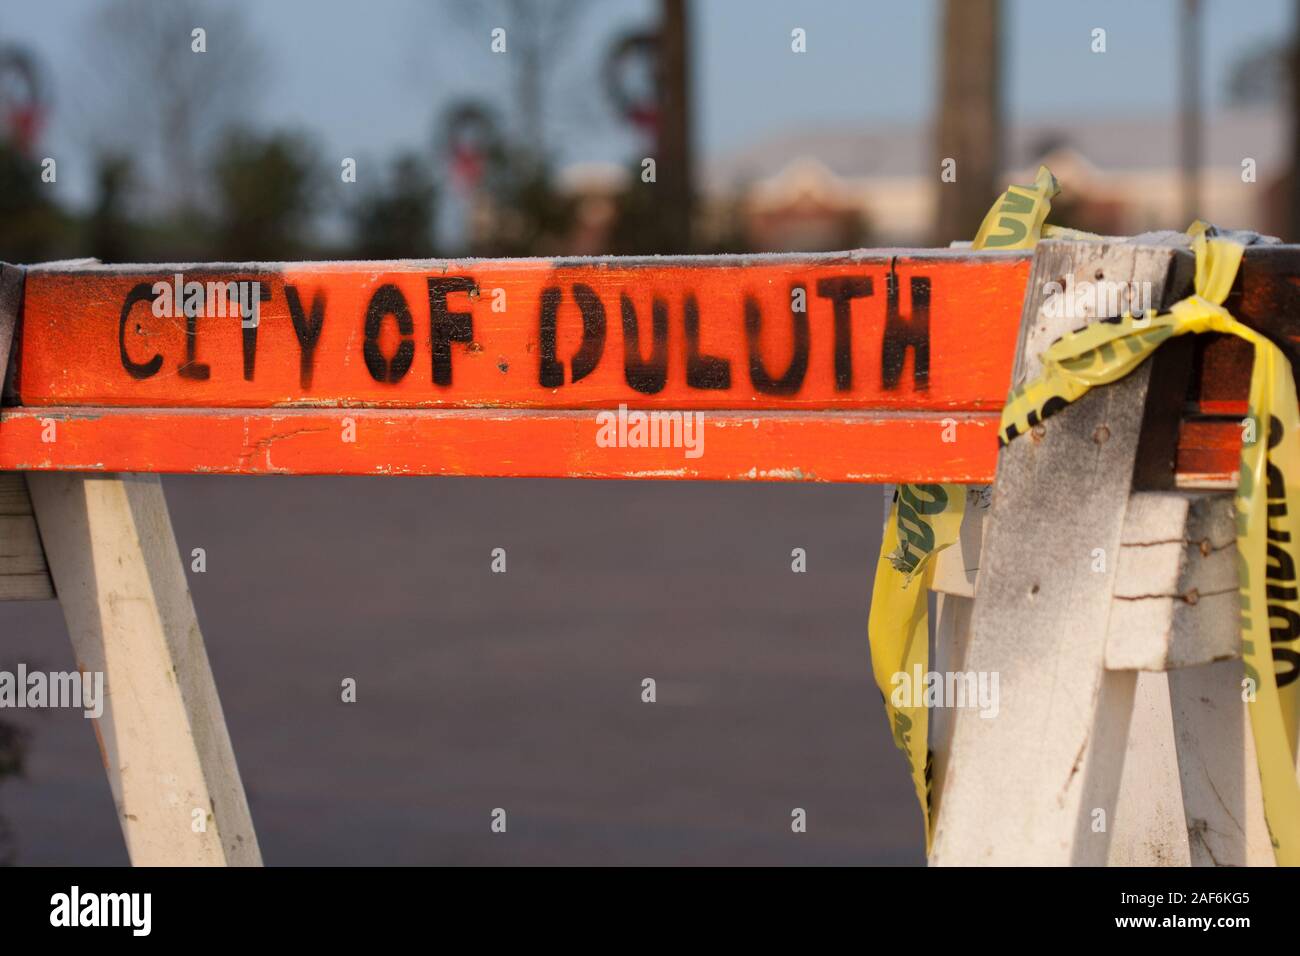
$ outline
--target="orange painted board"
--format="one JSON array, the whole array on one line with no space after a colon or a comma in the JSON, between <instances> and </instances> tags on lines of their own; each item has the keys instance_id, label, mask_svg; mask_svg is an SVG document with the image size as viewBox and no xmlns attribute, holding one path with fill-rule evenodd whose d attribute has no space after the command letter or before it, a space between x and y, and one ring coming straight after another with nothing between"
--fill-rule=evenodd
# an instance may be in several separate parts
<instances>
[{"instance_id":1,"label":"orange painted board","mask_svg":"<svg viewBox=\"0 0 1300 956\"><path fill-rule=\"evenodd\" d=\"M326 409L237 410L12 408L0 412L0 471L53 470L252 474L418 475L509 477L555 477L864 482L924 481L986 484L994 479L997 459L997 413L703 412L703 440L698 457L689 457L687 447L601 447L597 414L590 411ZM1195 420L1182 422L1177 463L1179 487L1215 487L1234 483L1240 450L1240 427L1234 420ZM353 441L343 441L350 419Z\"/></svg>"},{"instance_id":2,"label":"orange painted board","mask_svg":"<svg viewBox=\"0 0 1300 956\"><path fill-rule=\"evenodd\" d=\"M1240 459L1242 431L1240 421L1236 416L1229 418L1196 418L1180 422L1179 440L1176 458L1176 469L1179 485L1183 487L1214 486L1236 486Z\"/></svg>"},{"instance_id":3,"label":"orange painted board","mask_svg":"<svg viewBox=\"0 0 1300 956\"><path fill-rule=\"evenodd\" d=\"M362 407L579 409L605 407L766 410L997 411L1005 400L1029 266L1028 253L870 250L840 254L584 260L475 260L170 266L41 265L27 270L15 382L19 405L178 408Z\"/></svg>"},{"instance_id":4,"label":"orange painted board","mask_svg":"<svg viewBox=\"0 0 1300 956\"><path fill-rule=\"evenodd\" d=\"M617 425L593 411L421 409L105 409L24 407L7 409L0 416L0 471L57 470L183 473L419 475L867 482L917 481L991 482L997 461L997 413L783 412L700 412L679 447L602 446L600 429Z\"/></svg>"},{"instance_id":5,"label":"orange painted board","mask_svg":"<svg viewBox=\"0 0 1300 956\"><path fill-rule=\"evenodd\" d=\"M845 481L991 481L996 467L996 423L1008 382L1029 262L1025 255L866 251L833 255L715 258L137 266L39 266L27 272L15 378L18 406L0 413L0 470L79 470L273 474L379 474ZM1185 421L1177 458L1180 485L1214 486L1233 479L1240 437L1232 421ZM697 449L679 439L660 446L601 440L602 417L643 411L676 416L678 427L698 414ZM195 281L205 296L200 314L154 315L153 301L167 281L177 302ZM1201 406L1240 378L1204 360L1199 395ZM237 299L226 316L206 314L210 288ZM259 301L255 322L241 322L240 295Z\"/></svg>"}]
</instances>

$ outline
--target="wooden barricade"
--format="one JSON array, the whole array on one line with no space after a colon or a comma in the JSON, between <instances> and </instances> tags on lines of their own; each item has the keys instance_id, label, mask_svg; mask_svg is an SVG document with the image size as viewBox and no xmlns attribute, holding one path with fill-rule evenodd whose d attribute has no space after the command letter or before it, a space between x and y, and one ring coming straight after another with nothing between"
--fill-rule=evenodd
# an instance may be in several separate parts
<instances>
[{"instance_id":1,"label":"wooden barricade","mask_svg":"<svg viewBox=\"0 0 1300 956\"><path fill-rule=\"evenodd\" d=\"M106 672L107 705L97 733L133 863L259 864L260 854L157 475L161 473L433 475L960 483L998 486L990 507L970 507L962 542L940 559L939 666L993 668L1026 692L1003 696L1012 718L987 727L963 712L935 721L937 823L934 862L1262 862L1244 720L1214 721L1206 710L1210 668L1232 668L1234 633L1224 617L1232 587L1223 502L1234 477L1250 360L1234 340L1187 340L1123 381L1080 400L1044 437L997 450L996 427L1009 382L1029 375L1043 347L1071 325L1043 319L1039 289L1050 275L1147 282L1166 300L1187 285L1189 257L1170 245L1043 243L1035 254L941 250L718 258L111 266L83 261L4 270L0 282L0 368L8 368L0 429L0 598L59 598L81 668ZM1230 309L1290 350L1300 251L1279 246L1250 251ZM1119 559L1106 574L1083 577L1052 555L1084 531ZM1111 816L1110 838L1094 839L1079 823L1097 807ZM1198 773L1238 806L1205 807ZM1133 777L1136 763L1162 775L1161 801L1142 801L1153 777ZM1204 597L1190 609L1176 598L1192 589ZM1211 542L1206 555L1182 542Z\"/></svg>"}]
</instances>

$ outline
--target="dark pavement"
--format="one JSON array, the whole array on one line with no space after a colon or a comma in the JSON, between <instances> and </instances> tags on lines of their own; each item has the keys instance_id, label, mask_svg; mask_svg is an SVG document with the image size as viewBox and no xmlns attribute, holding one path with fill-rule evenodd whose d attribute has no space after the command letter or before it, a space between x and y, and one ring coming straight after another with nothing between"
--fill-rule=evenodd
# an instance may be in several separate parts
<instances>
[{"instance_id":1,"label":"dark pavement","mask_svg":"<svg viewBox=\"0 0 1300 956\"><path fill-rule=\"evenodd\" d=\"M267 864L921 864L921 824L904 763L893 749L869 665L865 622L880 525L880 489L871 486L447 479L185 477L164 479L181 551L206 548L207 571L189 578ZM31 731L28 775L0 785L0 810L14 831L19 864L123 864L126 856L90 725L75 711L5 712ZM0 668L69 669L74 665L58 605L0 603ZM339 684L347 676L358 680L358 703L342 704ZM499 806L508 812L508 833L492 834L489 815ZM506 548L508 573L490 573L491 550ZM791 833L793 807L807 809L808 833ZM791 573L793 547L807 549L807 574ZM657 703L640 701L644 677L657 680Z\"/></svg>"}]
</instances>

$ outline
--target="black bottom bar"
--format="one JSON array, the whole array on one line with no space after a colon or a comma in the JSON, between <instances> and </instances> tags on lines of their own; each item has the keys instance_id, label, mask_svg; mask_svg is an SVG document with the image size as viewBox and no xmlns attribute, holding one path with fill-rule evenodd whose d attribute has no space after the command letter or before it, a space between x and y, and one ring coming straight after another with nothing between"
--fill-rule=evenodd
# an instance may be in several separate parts
<instances>
[{"instance_id":1,"label":"black bottom bar","mask_svg":"<svg viewBox=\"0 0 1300 956\"><path fill-rule=\"evenodd\" d=\"M271 869L261 870L163 870L37 869L0 871L0 924L7 944L38 936L82 942L142 938L204 945L291 939L297 944L324 943L333 950L349 941L498 943L518 933L534 945L551 940L682 942L710 929L734 940L753 935L771 945L773 930L785 930L804 941L841 938L846 930L869 949L969 942L982 948L1015 940L1041 940L1055 946L1100 934L1177 939L1192 934L1229 943L1257 930L1275 935L1291 929L1296 918L1294 875L1279 870L1039 870L1013 869L745 870L560 871L459 869L436 872L420 869ZM76 888L76 923L115 921L118 926L69 926Z\"/></svg>"}]
</instances>

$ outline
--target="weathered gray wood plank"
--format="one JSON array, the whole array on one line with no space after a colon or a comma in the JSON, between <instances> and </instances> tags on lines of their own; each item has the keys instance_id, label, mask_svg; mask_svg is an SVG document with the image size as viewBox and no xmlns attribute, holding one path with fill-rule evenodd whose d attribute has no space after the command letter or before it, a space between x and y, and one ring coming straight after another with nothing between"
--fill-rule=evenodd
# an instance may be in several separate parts
<instances>
[{"instance_id":1,"label":"weathered gray wood plank","mask_svg":"<svg viewBox=\"0 0 1300 956\"><path fill-rule=\"evenodd\" d=\"M1196 494L1173 492L1136 493L1130 498L1120 554L1105 657L1107 668L1159 671L1240 657L1241 649L1238 593L1235 508L1232 494Z\"/></svg>"},{"instance_id":2,"label":"weathered gray wood plank","mask_svg":"<svg viewBox=\"0 0 1300 956\"><path fill-rule=\"evenodd\" d=\"M1231 493L1142 492L1130 495L1119 554L1115 593L1111 605L1105 662L1108 669L1157 671L1197 665L1240 656L1234 504ZM978 576L979 546L988 510L968 502L959 545L939 553L933 589L946 596L974 598Z\"/></svg>"},{"instance_id":3,"label":"weathered gray wood plank","mask_svg":"<svg viewBox=\"0 0 1300 956\"><path fill-rule=\"evenodd\" d=\"M1095 809L1113 817L1133 701L1135 674L1104 670L1107 625L1126 507L1131 488L1152 363L1147 362L1117 384L1096 389L1002 450L985 533L966 669L999 673L1000 715L991 721L968 709L955 714L951 761L936 827L932 861L939 864L1105 864L1109 834L1092 830ZM1150 282L1154 301L1161 302L1176 259L1176 247L1117 243L1043 242L1035 252L1013 379L1017 385L1040 372L1039 355L1055 338L1093 316L1051 317L1043 311L1045 284L1073 274L1075 281ZM1095 548L1107 557L1098 571Z\"/></svg>"},{"instance_id":4,"label":"weathered gray wood plank","mask_svg":"<svg viewBox=\"0 0 1300 956\"><path fill-rule=\"evenodd\" d=\"M0 472L0 516L12 516L31 515L33 512L23 473L11 472Z\"/></svg>"},{"instance_id":5,"label":"weathered gray wood plank","mask_svg":"<svg viewBox=\"0 0 1300 956\"><path fill-rule=\"evenodd\" d=\"M1274 853L1266 824L1253 734L1250 723L1249 706L1242 699L1243 664L1239 659L1171 670L1167 675L1172 715L1172 734L1177 754L1190 863L1196 866L1275 866Z\"/></svg>"}]
</instances>

